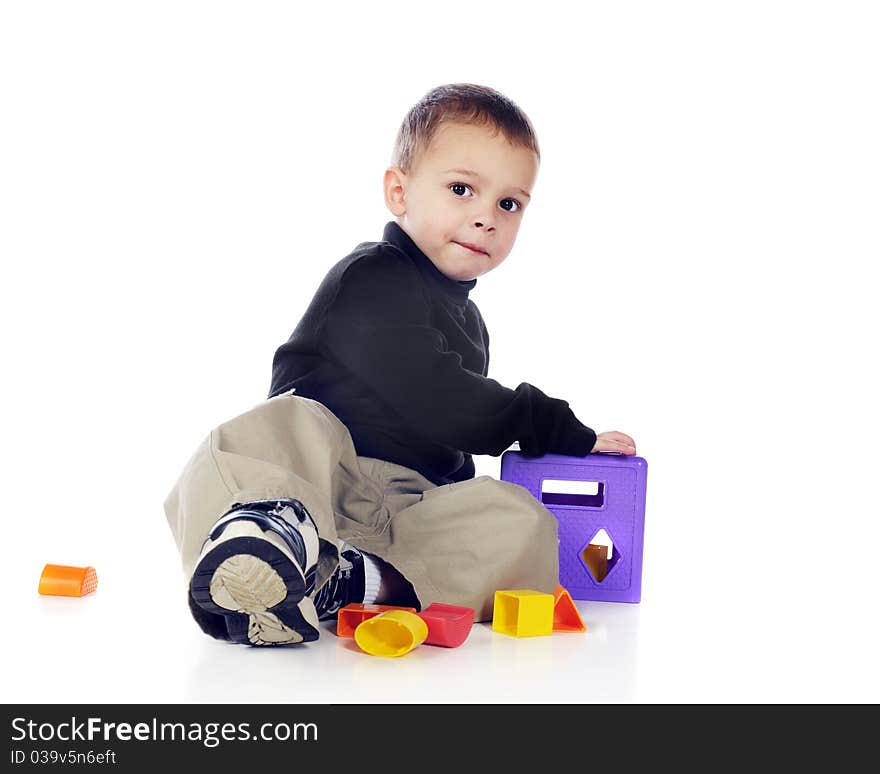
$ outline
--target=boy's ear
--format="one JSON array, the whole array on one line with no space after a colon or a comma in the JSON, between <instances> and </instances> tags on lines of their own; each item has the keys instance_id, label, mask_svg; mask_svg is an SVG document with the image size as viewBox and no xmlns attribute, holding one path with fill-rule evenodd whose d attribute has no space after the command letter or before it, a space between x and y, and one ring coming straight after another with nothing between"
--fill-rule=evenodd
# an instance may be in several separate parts
<instances>
[{"instance_id":1,"label":"boy's ear","mask_svg":"<svg viewBox=\"0 0 880 774\"><path fill-rule=\"evenodd\" d=\"M383 185L385 201L387 208L396 216L400 216L406 213L406 176L399 167L394 166L387 168L384 174Z\"/></svg>"}]
</instances>

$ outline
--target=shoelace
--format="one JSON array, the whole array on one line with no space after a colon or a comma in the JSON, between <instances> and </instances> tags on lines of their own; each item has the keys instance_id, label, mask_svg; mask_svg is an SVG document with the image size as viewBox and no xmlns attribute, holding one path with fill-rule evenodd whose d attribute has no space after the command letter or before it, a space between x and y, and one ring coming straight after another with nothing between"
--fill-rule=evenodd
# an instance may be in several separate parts
<instances>
[{"instance_id":1,"label":"shoelace","mask_svg":"<svg viewBox=\"0 0 880 774\"><path fill-rule=\"evenodd\" d=\"M322 588L318 592L314 601L319 620L324 620L333 616L343 607L351 601L352 592L357 584L355 572L363 573L361 554L355 549L342 551L340 555L339 564L337 569Z\"/></svg>"}]
</instances>

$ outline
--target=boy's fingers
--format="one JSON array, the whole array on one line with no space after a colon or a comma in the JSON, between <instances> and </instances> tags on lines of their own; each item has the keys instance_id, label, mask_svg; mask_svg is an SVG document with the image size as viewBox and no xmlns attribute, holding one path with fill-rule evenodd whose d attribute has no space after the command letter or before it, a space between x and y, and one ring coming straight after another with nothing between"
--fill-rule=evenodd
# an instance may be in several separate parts
<instances>
[{"instance_id":1,"label":"boy's fingers","mask_svg":"<svg viewBox=\"0 0 880 774\"><path fill-rule=\"evenodd\" d=\"M623 437L616 441L616 445L622 450L626 453L634 454L636 450L635 444L633 440L627 436L620 434Z\"/></svg>"},{"instance_id":2,"label":"boy's fingers","mask_svg":"<svg viewBox=\"0 0 880 774\"><path fill-rule=\"evenodd\" d=\"M632 455L636 453L635 441L630 437L624 433L617 431L608 431L597 435L597 443L594 448L601 451L607 451Z\"/></svg>"},{"instance_id":3,"label":"boy's fingers","mask_svg":"<svg viewBox=\"0 0 880 774\"><path fill-rule=\"evenodd\" d=\"M632 438L625 434L617 431L613 431L608 434L612 440L635 448L635 442Z\"/></svg>"}]
</instances>

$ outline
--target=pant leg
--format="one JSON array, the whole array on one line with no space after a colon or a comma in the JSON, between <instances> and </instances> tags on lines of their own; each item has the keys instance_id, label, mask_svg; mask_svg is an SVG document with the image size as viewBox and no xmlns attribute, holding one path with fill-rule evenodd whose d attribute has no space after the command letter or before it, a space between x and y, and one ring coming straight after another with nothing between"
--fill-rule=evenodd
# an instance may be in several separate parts
<instances>
[{"instance_id":1,"label":"pant leg","mask_svg":"<svg viewBox=\"0 0 880 774\"><path fill-rule=\"evenodd\" d=\"M165 513L179 550L186 581L191 578L203 542L214 522L235 504L258 500L294 498L302 502L315 520L320 538L320 548L316 587L320 587L333 571L338 561L336 511L348 513L346 523L358 519L370 524L383 496L374 483L362 474L349 432L334 414L319 402L287 393L267 400L212 430L192 455L164 503Z\"/></svg>"},{"instance_id":2,"label":"pant leg","mask_svg":"<svg viewBox=\"0 0 880 774\"><path fill-rule=\"evenodd\" d=\"M475 608L477 622L492 619L495 591L501 589L531 589L551 594L558 583L558 543L556 518L523 487L487 476L438 487L411 469L385 462L382 475L383 505L375 534L361 536L352 542L395 566L413 586L423 608L434 601Z\"/></svg>"},{"instance_id":3,"label":"pant leg","mask_svg":"<svg viewBox=\"0 0 880 774\"><path fill-rule=\"evenodd\" d=\"M557 520L522 487L486 476L440 487L409 468L376 459L357 456L348 430L329 409L316 401L288 394L272 398L212 430L197 448L166 499L165 512L180 553L186 581L190 579L203 542L214 522L235 504L256 500L296 498L303 502L315 520L321 540L316 585L320 588L338 563L337 536L395 566L413 586L422 608L434 601L473 607L478 621L491 619L496 589L528 588L552 593L558 578Z\"/></svg>"}]
</instances>

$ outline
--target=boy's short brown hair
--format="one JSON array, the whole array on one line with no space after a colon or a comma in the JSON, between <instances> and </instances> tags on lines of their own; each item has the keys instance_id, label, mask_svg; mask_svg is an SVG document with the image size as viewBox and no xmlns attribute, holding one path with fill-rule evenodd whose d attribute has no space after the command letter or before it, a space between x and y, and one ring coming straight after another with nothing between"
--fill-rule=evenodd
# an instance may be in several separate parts
<instances>
[{"instance_id":1,"label":"boy's short brown hair","mask_svg":"<svg viewBox=\"0 0 880 774\"><path fill-rule=\"evenodd\" d=\"M455 83L438 86L429 91L408 111L399 129L393 151L391 164L398 167L405 173L409 173L419 153L428 147L433 137L444 122L457 122L491 127L502 133L509 142L534 150L540 162L540 153L535 131L528 117L513 101L490 87L467 83Z\"/></svg>"}]
</instances>

